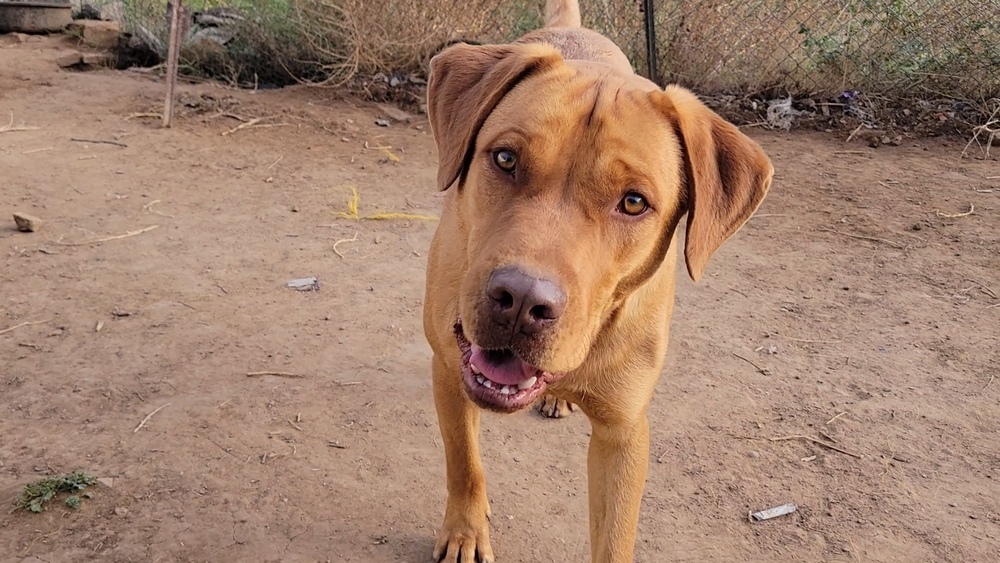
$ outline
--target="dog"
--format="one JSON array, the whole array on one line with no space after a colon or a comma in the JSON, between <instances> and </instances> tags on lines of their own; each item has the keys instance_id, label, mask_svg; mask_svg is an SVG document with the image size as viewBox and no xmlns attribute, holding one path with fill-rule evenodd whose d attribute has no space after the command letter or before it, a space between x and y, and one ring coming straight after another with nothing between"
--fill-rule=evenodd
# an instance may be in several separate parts
<instances>
[{"instance_id":1,"label":"dog","mask_svg":"<svg viewBox=\"0 0 1000 563\"><path fill-rule=\"evenodd\" d=\"M481 411L514 413L542 401L550 413L563 414L576 404L593 424L587 463L591 554L593 563L631 563L649 458L648 406L665 361L674 297L680 220L687 215L684 254L688 275L698 282L714 252L752 216L770 188L774 167L760 146L703 104L691 91L672 85L663 89L634 73L628 59L610 39L581 26L578 0L547 0L545 26L505 45L451 45L432 58L428 85L428 116L439 157L436 186L445 193L443 211L428 256L423 326L432 351L433 395L445 450L447 489L445 516L432 553L436 561L493 563L489 532L490 509L478 444Z\"/></svg>"}]
</instances>

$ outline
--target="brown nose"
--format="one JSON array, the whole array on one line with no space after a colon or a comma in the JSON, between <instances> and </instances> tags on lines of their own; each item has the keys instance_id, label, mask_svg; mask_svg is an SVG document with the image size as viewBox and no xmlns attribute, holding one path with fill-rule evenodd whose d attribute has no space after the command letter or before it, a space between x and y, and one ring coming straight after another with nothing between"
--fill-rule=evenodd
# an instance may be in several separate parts
<instances>
[{"instance_id":1,"label":"brown nose","mask_svg":"<svg viewBox=\"0 0 1000 563\"><path fill-rule=\"evenodd\" d=\"M533 277L515 267L506 267L494 271L487 284L486 293L492 305L492 316L494 321L508 329L528 335L534 335L553 323L565 312L567 297L559 286L549 280Z\"/></svg>"}]
</instances>

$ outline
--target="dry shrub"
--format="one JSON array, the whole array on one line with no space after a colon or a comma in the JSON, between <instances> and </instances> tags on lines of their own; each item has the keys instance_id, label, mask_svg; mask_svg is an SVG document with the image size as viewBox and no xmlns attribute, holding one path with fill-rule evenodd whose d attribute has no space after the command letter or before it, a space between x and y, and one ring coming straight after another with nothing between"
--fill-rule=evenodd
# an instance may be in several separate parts
<instances>
[{"instance_id":1,"label":"dry shrub","mask_svg":"<svg viewBox=\"0 0 1000 563\"><path fill-rule=\"evenodd\" d=\"M484 41L509 39L540 23L541 2L497 2L484 0L452 1L386 0L379 2L368 0L291 0L299 20L303 25L304 37L324 77L321 83L339 85L359 74L410 72L424 68L430 57L448 43L458 40Z\"/></svg>"},{"instance_id":2,"label":"dry shrub","mask_svg":"<svg viewBox=\"0 0 1000 563\"><path fill-rule=\"evenodd\" d=\"M946 93L954 97L986 98L1000 90L1000 19L1000 0L845 0L822 2L815 0L703 0L699 2L664 0L658 2L657 25L661 77L681 82L703 91L751 93L775 89L795 96L830 95L851 89L897 95Z\"/></svg>"},{"instance_id":3,"label":"dry shrub","mask_svg":"<svg viewBox=\"0 0 1000 563\"><path fill-rule=\"evenodd\" d=\"M906 97L984 100L1000 95L1000 0L655 0L657 75L662 82L679 82L703 94L769 98L781 96L835 98L842 92L854 90L895 100ZM186 0L195 9L227 5L246 16L235 39L223 48L184 50L185 72L223 78L242 85L281 85L299 81L335 86L391 75L404 78L425 71L428 58L453 41L506 42L540 26L544 0ZM605 34L621 46L639 72L647 71L644 23L639 0L581 0L585 24ZM127 30L143 29L158 37L165 37L165 0L90 0L97 4L123 6Z\"/></svg>"}]
</instances>

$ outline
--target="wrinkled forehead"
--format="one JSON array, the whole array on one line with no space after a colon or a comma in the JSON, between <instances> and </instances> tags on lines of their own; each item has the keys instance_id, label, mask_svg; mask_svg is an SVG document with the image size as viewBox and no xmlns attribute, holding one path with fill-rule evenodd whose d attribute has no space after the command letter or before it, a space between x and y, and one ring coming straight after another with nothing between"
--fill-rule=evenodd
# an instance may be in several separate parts
<instances>
[{"instance_id":1,"label":"wrinkled forehead","mask_svg":"<svg viewBox=\"0 0 1000 563\"><path fill-rule=\"evenodd\" d=\"M530 151L530 160L548 162L583 157L589 162L601 165L619 164L627 168L634 168L669 181L676 177L679 166L678 142L670 123L654 107L649 98L649 90L656 87L640 78L603 73L588 66L567 64L557 71L527 78L508 93L486 120L476 141L479 150L488 150L490 146L499 144Z\"/></svg>"}]
</instances>

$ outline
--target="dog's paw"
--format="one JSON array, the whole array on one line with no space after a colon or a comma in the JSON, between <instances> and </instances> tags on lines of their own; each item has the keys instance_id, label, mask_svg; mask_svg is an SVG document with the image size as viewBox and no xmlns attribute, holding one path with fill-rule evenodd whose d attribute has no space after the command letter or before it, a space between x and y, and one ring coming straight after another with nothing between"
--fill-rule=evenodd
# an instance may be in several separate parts
<instances>
[{"instance_id":1,"label":"dog's paw","mask_svg":"<svg viewBox=\"0 0 1000 563\"><path fill-rule=\"evenodd\" d=\"M575 404L558 398L552 395L546 394L538 404L538 410L544 416L550 418L561 418L569 416L577 408Z\"/></svg>"},{"instance_id":2,"label":"dog's paw","mask_svg":"<svg viewBox=\"0 0 1000 563\"><path fill-rule=\"evenodd\" d=\"M494 557L489 538L489 508L484 511L462 511L464 515L446 515L444 525L437 538L433 552L433 561L440 563L494 563Z\"/></svg>"}]
</instances>

